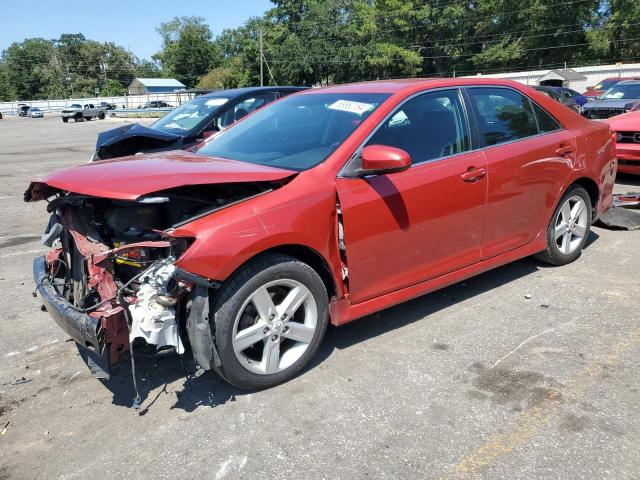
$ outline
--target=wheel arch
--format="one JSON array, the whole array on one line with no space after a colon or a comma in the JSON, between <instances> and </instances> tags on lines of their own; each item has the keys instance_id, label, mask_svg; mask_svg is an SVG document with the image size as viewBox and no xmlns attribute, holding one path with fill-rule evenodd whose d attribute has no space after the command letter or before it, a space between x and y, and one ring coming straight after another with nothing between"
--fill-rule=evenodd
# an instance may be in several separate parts
<instances>
[{"instance_id":1,"label":"wheel arch","mask_svg":"<svg viewBox=\"0 0 640 480\"><path fill-rule=\"evenodd\" d=\"M588 177L580 177L571 183L567 188L567 189L574 185L578 185L584 188L587 192L590 198L592 206L592 220L597 210L598 201L599 203L600 192L599 188L596 182L592 179Z\"/></svg>"},{"instance_id":2,"label":"wheel arch","mask_svg":"<svg viewBox=\"0 0 640 480\"><path fill-rule=\"evenodd\" d=\"M265 255L272 253L284 254L292 257L310 266L320 277L326 288L329 300L336 295L338 290L334 276L328 262L322 254L316 250L306 245L298 244L282 244L264 250L254 255L247 259L234 270L237 271L256 259Z\"/></svg>"}]
</instances>

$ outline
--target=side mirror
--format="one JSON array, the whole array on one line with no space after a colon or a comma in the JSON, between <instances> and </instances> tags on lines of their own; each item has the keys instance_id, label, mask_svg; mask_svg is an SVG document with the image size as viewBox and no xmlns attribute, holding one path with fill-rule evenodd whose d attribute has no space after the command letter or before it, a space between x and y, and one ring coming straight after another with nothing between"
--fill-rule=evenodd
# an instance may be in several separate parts
<instances>
[{"instance_id":1,"label":"side mirror","mask_svg":"<svg viewBox=\"0 0 640 480\"><path fill-rule=\"evenodd\" d=\"M588 91L590 91L594 89L594 86L587 86L586 89Z\"/></svg>"},{"instance_id":2,"label":"side mirror","mask_svg":"<svg viewBox=\"0 0 640 480\"><path fill-rule=\"evenodd\" d=\"M412 161L411 156L404 150L384 145L371 145L364 148L361 153L362 163L362 169L361 173L365 175L372 174L383 174L394 173L404 171L411 167Z\"/></svg>"}]
</instances>

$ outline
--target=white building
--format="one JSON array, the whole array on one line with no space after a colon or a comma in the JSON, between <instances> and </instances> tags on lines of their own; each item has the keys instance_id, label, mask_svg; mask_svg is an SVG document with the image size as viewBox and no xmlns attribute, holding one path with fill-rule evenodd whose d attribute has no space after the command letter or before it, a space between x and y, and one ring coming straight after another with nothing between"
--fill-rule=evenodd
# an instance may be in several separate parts
<instances>
[{"instance_id":1,"label":"white building","mask_svg":"<svg viewBox=\"0 0 640 480\"><path fill-rule=\"evenodd\" d=\"M176 79L160 78L135 78L129 86L128 91L130 95L157 94L175 93L180 90L183 90L187 87Z\"/></svg>"},{"instance_id":2,"label":"white building","mask_svg":"<svg viewBox=\"0 0 640 480\"><path fill-rule=\"evenodd\" d=\"M562 69L525 71L483 75L481 73L476 75L491 78L501 78L514 80L529 85L537 85L564 86L575 90L581 93L585 91L588 87L594 86L598 83L606 78L613 77L638 77L640 80L640 63L634 63L632 64L620 64L570 68Z\"/></svg>"}]
</instances>

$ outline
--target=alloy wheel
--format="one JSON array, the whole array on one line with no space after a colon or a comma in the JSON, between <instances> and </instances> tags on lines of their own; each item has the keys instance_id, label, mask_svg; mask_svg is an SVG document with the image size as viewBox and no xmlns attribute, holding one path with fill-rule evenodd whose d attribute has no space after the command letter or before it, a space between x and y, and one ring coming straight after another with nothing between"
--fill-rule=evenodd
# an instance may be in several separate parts
<instances>
[{"instance_id":1,"label":"alloy wheel","mask_svg":"<svg viewBox=\"0 0 640 480\"><path fill-rule=\"evenodd\" d=\"M558 213L555 224L555 240L558 250L565 255L569 255L580 248L587 231L589 214L585 200L580 195L574 195L565 201Z\"/></svg>"},{"instance_id":2,"label":"alloy wheel","mask_svg":"<svg viewBox=\"0 0 640 480\"><path fill-rule=\"evenodd\" d=\"M259 287L246 299L235 318L233 330L233 349L237 358L244 367L253 373L267 375L278 373L288 368L297 362L307 350L315 335L318 322L318 314L316 302L311 292L304 284L292 279L278 279Z\"/></svg>"}]
</instances>

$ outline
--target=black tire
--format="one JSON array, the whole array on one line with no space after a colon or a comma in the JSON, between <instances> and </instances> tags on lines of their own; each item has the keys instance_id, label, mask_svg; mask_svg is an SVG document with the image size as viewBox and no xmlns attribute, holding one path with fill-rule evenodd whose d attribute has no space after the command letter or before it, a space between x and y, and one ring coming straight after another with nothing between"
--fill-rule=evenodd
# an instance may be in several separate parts
<instances>
[{"instance_id":1,"label":"black tire","mask_svg":"<svg viewBox=\"0 0 640 480\"><path fill-rule=\"evenodd\" d=\"M66 117L62 117L62 121L65 123L68 123L68 118Z\"/></svg>"},{"instance_id":2,"label":"black tire","mask_svg":"<svg viewBox=\"0 0 640 480\"><path fill-rule=\"evenodd\" d=\"M259 390L275 386L293 378L307 365L317 352L327 329L328 321L328 295L322 279L310 266L290 256L279 254L265 254L244 266L225 282L213 300L211 320L214 337L222 366L213 368L221 377L234 386L246 390ZM265 284L278 279L289 279L302 283L312 294L317 306L317 324L315 333L306 350L298 360L286 369L272 374L260 374L252 372L243 366L236 356L233 346L234 323L240 309L251 294Z\"/></svg>"},{"instance_id":3,"label":"black tire","mask_svg":"<svg viewBox=\"0 0 640 480\"><path fill-rule=\"evenodd\" d=\"M547 248L542 252L535 255L535 258L546 263L557 266L565 265L574 261L580 256L589 236L592 217L592 205L589 195L585 189L578 185L572 185L566 191L559 202L555 210L547 229ZM576 196L581 197L585 204L587 213L586 231L578 247L573 251L567 254L563 253L558 246L555 234L556 225L563 206L567 200Z\"/></svg>"},{"instance_id":4,"label":"black tire","mask_svg":"<svg viewBox=\"0 0 640 480\"><path fill-rule=\"evenodd\" d=\"M104 120L106 115L105 114L103 111L100 111L98 115L98 117L100 120Z\"/></svg>"},{"instance_id":5,"label":"black tire","mask_svg":"<svg viewBox=\"0 0 640 480\"><path fill-rule=\"evenodd\" d=\"M76 114L74 117L74 122L78 122L78 121L83 119L82 114Z\"/></svg>"}]
</instances>

